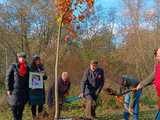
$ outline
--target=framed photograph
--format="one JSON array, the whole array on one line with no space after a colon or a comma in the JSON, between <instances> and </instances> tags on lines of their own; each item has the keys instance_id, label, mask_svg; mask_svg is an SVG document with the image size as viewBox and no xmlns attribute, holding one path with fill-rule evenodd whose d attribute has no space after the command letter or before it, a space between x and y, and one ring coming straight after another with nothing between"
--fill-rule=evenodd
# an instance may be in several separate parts
<instances>
[{"instance_id":1,"label":"framed photograph","mask_svg":"<svg viewBox=\"0 0 160 120\"><path fill-rule=\"evenodd\" d=\"M29 75L29 88L34 89L42 89L43 87L43 74L34 72L30 72Z\"/></svg>"}]
</instances>

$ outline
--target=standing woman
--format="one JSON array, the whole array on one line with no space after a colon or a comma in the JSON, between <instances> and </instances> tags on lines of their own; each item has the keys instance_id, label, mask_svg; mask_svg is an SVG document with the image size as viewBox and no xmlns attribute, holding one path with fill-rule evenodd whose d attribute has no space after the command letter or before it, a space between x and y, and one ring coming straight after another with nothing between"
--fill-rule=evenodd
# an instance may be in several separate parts
<instances>
[{"instance_id":1,"label":"standing woman","mask_svg":"<svg viewBox=\"0 0 160 120\"><path fill-rule=\"evenodd\" d=\"M154 51L155 59L155 65L154 72L151 73L146 79L139 83L139 86L138 84L137 89L141 89L145 86L147 85L154 84L154 88L155 87L158 98L157 104L158 108L158 112L156 116L156 120L160 120L160 48L159 48Z\"/></svg>"},{"instance_id":2,"label":"standing woman","mask_svg":"<svg viewBox=\"0 0 160 120\"><path fill-rule=\"evenodd\" d=\"M37 110L38 108L38 113L41 113L43 110L43 106L45 103L45 92L44 81L43 83L43 88L30 88L29 93L29 102L31 106L32 115L33 119L37 116ZM32 60L32 62L30 66L30 72L34 73L38 73L43 74L43 80L47 80L47 76L46 76L44 67L42 63L41 62L40 56L36 55L33 55Z\"/></svg>"},{"instance_id":3,"label":"standing woman","mask_svg":"<svg viewBox=\"0 0 160 120\"><path fill-rule=\"evenodd\" d=\"M7 95L9 104L11 107L12 112L13 116L13 120L22 120L22 116L25 105L28 100L28 94L29 72L29 68L26 61L26 54L22 52L17 54L17 62L11 65L7 72L6 76L6 80L5 82L7 91Z\"/></svg>"}]
</instances>

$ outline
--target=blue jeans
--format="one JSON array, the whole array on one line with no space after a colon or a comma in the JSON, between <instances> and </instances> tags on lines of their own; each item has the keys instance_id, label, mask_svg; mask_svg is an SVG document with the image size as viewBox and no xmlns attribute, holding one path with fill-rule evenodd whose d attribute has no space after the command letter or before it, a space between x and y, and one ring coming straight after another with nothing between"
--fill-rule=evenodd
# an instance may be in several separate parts
<instances>
[{"instance_id":1,"label":"blue jeans","mask_svg":"<svg viewBox=\"0 0 160 120\"><path fill-rule=\"evenodd\" d=\"M155 120L160 120L160 111L158 111L156 115L156 116Z\"/></svg>"},{"instance_id":2,"label":"blue jeans","mask_svg":"<svg viewBox=\"0 0 160 120\"><path fill-rule=\"evenodd\" d=\"M133 113L133 120L138 120L139 114L139 101L141 94L141 90L139 90L135 92L134 97ZM129 120L129 112L128 112L130 101L130 93L129 93L125 95L124 100L125 104L124 102L125 111L124 114L124 118L125 120Z\"/></svg>"}]
</instances>

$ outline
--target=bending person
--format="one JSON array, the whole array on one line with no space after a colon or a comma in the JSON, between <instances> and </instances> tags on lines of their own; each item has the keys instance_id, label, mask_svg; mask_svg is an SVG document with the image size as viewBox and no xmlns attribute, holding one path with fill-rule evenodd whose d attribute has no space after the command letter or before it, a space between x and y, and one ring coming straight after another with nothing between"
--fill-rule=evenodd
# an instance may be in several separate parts
<instances>
[{"instance_id":1,"label":"bending person","mask_svg":"<svg viewBox=\"0 0 160 120\"><path fill-rule=\"evenodd\" d=\"M111 89L109 90L111 95L114 95L118 97L120 96L124 96L124 118L125 120L129 120L129 115L132 114L133 114L133 118L134 120L138 120L139 118L139 101L141 94L141 90L136 90L137 85L138 87L139 82L138 80L130 76L126 75L122 75L121 79L117 82L120 84L120 89L117 91L115 91Z\"/></svg>"},{"instance_id":2,"label":"bending person","mask_svg":"<svg viewBox=\"0 0 160 120\"><path fill-rule=\"evenodd\" d=\"M62 72L62 74L58 81L58 92L59 100L58 98L59 102L59 106L61 112L62 107L64 103L65 98L69 93L69 91L71 84L68 72ZM52 86L51 86L48 91L48 107L51 109L53 107L54 103L54 98L55 100L54 95L54 90L55 92L54 88L56 87ZM60 112L58 113L60 114Z\"/></svg>"}]
</instances>

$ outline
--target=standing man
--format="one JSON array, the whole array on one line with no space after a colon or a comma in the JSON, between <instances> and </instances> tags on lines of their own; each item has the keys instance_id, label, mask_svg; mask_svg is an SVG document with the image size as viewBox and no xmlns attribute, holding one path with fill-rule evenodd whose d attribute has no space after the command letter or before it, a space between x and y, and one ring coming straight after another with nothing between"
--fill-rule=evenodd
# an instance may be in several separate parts
<instances>
[{"instance_id":1,"label":"standing man","mask_svg":"<svg viewBox=\"0 0 160 120\"><path fill-rule=\"evenodd\" d=\"M87 118L92 120L93 119L96 117L96 112L95 114L96 106L96 102L97 98L103 87L104 83L104 73L103 69L99 68L98 67L98 61L94 60L93 59L90 63L90 67L84 72L83 78L81 84L81 92L80 97L84 97L86 100L86 116Z\"/></svg>"},{"instance_id":2,"label":"standing man","mask_svg":"<svg viewBox=\"0 0 160 120\"><path fill-rule=\"evenodd\" d=\"M14 120L22 120L22 116L24 108L25 105L28 99L28 94L29 72L29 67L27 65L26 58L26 54L24 53L19 53L18 52L17 57L18 62L14 64L12 64L8 70L7 74L6 75L6 82L5 80L6 85L8 100L9 104L10 104Z\"/></svg>"}]
</instances>

